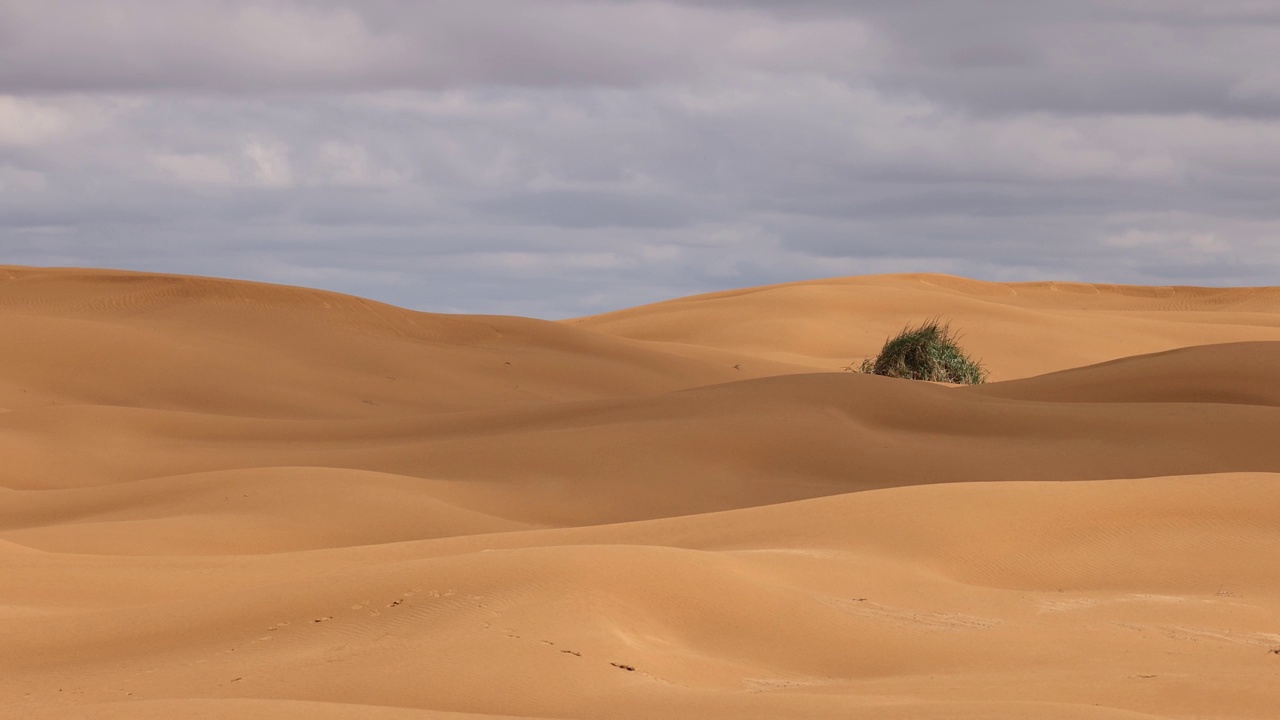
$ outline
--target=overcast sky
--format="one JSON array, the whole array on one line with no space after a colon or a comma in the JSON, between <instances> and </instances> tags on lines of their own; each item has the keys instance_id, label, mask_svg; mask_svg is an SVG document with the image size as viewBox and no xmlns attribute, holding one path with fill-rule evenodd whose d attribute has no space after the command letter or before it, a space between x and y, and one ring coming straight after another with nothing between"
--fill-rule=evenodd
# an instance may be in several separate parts
<instances>
[{"instance_id":1,"label":"overcast sky","mask_svg":"<svg viewBox=\"0 0 1280 720\"><path fill-rule=\"evenodd\" d=\"M1280 0L676 0L665 2L534 0L186 0L0 0L0 263L115 267L236 277L330 288L420 309L567 317L720 288L862 273L928 271L991 279L1057 279L1158 284L1280 284Z\"/></svg>"}]
</instances>

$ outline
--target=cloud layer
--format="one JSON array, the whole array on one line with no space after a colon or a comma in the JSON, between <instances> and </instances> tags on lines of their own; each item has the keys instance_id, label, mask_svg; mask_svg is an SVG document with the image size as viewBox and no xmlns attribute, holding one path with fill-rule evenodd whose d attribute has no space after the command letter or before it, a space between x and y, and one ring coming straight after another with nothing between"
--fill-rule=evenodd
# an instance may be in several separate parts
<instances>
[{"instance_id":1,"label":"cloud layer","mask_svg":"<svg viewBox=\"0 0 1280 720\"><path fill-rule=\"evenodd\" d=\"M950 272L994 279L1048 278L1183 284L1278 284L1280 269L1280 6L1270 1L971 2L967 0L679 2L473 0L469 2L31 2L0 0L0 262L98 265L234 276L334 288L425 309L569 316L709 289L812 277L903 270Z\"/></svg>"}]
</instances>

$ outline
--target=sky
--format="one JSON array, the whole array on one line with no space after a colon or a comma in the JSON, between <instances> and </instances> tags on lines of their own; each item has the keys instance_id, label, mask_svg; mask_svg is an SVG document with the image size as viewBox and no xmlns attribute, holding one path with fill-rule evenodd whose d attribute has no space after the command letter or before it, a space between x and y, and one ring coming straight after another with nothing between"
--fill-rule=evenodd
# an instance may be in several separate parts
<instances>
[{"instance_id":1,"label":"sky","mask_svg":"<svg viewBox=\"0 0 1280 720\"><path fill-rule=\"evenodd\" d=\"M1280 285L1280 0L668 0L314 0L0 0L0 264L108 267L231 277L333 289L423 310L571 317L711 290L815 278L886 272L940 272L992 280L1072 280L1147 284Z\"/></svg>"}]
</instances>

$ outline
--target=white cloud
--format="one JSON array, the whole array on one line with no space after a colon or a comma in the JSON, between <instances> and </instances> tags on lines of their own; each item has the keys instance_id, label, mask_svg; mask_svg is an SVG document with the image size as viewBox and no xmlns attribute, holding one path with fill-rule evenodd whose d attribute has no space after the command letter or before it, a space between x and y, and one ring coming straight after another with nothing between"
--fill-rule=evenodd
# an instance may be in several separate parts
<instances>
[{"instance_id":1,"label":"white cloud","mask_svg":"<svg viewBox=\"0 0 1280 720\"><path fill-rule=\"evenodd\" d=\"M336 141L325 141L318 147L315 160L307 184L357 188L391 187L404 182L407 178L392 169L378 166L371 158L366 148L359 144Z\"/></svg>"},{"instance_id":2,"label":"white cloud","mask_svg":"<svg viewBox=\"0 0 1280 720\"><path fill-rule=\"evenodd\" d=\"M1129 229L1123 232L1103 237L1103 244L1120 248L1133 248L1201 254L1218 254L1230 252L1232 248L1230 244L1212 233L1182 232L1165 232L1134 229Z\"/></svg>"},{"instance_id":3,"label":"white cloud","mask_svg":"<svg viewBox=\"0 0 1280 720\"><path fill-rule=\"evenodd\" d=\"M243 149L243 154L251 163L253 180L258 185L269 188L284 188L293 185L293 174L289 157L289 147L278 141L252 140L246 143Z\"/></svg>"},{"instance_id":4,"label":"white cloud","mask_svg":"<svg viewBox=\"0 0 1280 720\"><path fill-rule=\"evenodd\" d=\"M231 166L222 158L205 154L187 154L167 153L154 156L151 161L159 169L181 183L200 185L232 185L235 178Z\"/></svg>"},{"instance_id":5,"label":"white cloud","mask_svg":"<svg viewBox=\"0 0 1280 720\"><path fill-rule=\"evenodd\" d=\"M49 144L66 135L73 125L72 117L59 108L31 99L9 95L0 95L0 147L4 145L26 147Z\"/></svg>"}]
</instances>

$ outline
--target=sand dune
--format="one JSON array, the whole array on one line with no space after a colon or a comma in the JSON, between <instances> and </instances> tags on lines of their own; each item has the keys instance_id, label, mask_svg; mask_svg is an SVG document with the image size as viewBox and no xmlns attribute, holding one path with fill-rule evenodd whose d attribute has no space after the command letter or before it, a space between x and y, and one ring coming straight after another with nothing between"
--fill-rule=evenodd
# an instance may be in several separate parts
<instances>
[{"instance_id":1,"label":"sand dune","mask_svg":"<svg viewBox=\"0 0 1280 720\"><path fill-rule=\"evenodd\" d=\"M1280 653L1280 431L1280 293L1273 289L1144 288L1063 284L993 284L932 275L855 278L719 293L560 323L514 318L428 315L325 292L206 279L98 271L0 268L0 448L0 716L60 718L831 718L1274 718ZM952 319L1002 382L956 389L838 371L903 324L934 315Z\"/></svg>"},{"instance_id":2,"label":"sand dune","mask_svg":"<svg viewBox=\"0 0 1280 720\"><path fill-rule=\"evenodd\" d=\"M1062 371L1041 376L969 388L964 391L993 397L1060 402L1204 403L1280 406L1280 386L1274 380L1280 361L1280 342L1257 342L1182 348L1151 355L1121 359L1087 367Z\"/></svg>"},{"instance_id":3,"label":"sand dune","mask_svg":"<svg viewBox=\"0 0 1280 720\"><path fill-rule=\"evenodd\" d=\"M906 325L942 315L965 335L965 346L990 367L993 380L1006 380L1194 345L1280 339L1280 288L1237 288L1138 287L1066 283L990 283L938 275L894 275L821 280L702 295L571 321L574 325L610 335L643 340L672 351L695 357L707 349L738 352L745 358L783 361L814 370L832 371L875 354L885 339Z\"/></svg>"},{"instance_id":4,"label":"sand dune","mask_svg":"<svg viewBox=\"0 0 1280 720\"><path fill-rule=\"evenodd\" d=\"M332 293L248 283L118 272L45 271L0 268L0 332L25 342L0 348L0 407L14 409L55 403L157 408L239 416L340 417L455 411L662 392L742 378L741 370L652 351L634 342L578 330L562 324L520 318L429 315Z\"/></svg>"}]
</instances>

